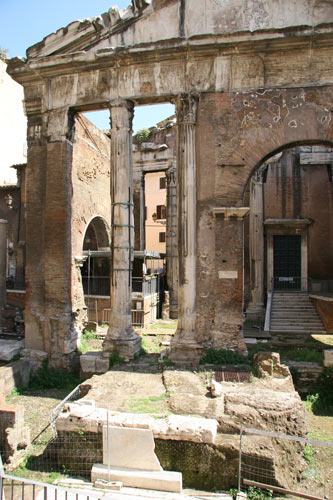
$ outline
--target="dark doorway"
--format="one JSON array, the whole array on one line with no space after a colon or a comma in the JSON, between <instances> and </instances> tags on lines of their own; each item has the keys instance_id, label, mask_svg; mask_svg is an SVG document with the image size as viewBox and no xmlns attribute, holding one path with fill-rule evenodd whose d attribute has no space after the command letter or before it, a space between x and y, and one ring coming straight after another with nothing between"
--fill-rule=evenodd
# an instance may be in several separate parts
<instances>
[{"instance_id":1,"label":"dark doorway","mask_svg":"<svg viewBox=\"0 0 333 500\"><path fill-rule=\"evenodd\" d=\"M274 257L274 288L280 290L289 290L293 289L297 290L301 289L301 235L274 235L273 239Z\"/></svg>"}]
</instances>

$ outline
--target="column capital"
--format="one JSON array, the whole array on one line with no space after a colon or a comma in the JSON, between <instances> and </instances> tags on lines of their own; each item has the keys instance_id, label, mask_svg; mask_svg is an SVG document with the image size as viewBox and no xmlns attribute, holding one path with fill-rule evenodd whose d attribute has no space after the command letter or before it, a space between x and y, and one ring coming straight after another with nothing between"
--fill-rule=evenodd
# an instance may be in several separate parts
<instances>
[{"instance_id":1,"label":"column capital","mask_svg":"<svg viewBox=\"0 0 333 500\"><path fill-rule=\"evenodd\" d=\"M111 131L118 130L122 128L132 130L132 125L134 114L134 101L119 98L111 101L109 101L110 119Z\"/></svg>"},{"instance_id":2,"label":"column capital","mask_svg":"<svg viewBox=\"0 0 333 500\"><path fill-rule=\"evenodd\" d=\"M173 184L177 183L176 182L176 164L174 163L166 170L165 174L167 179L168 184L172 183Z\"/></svg>"},{"instance_id":3,"label":"column capital","mask_svg":"<svg viewBox=\"0 0 333 500\"><path fill-rule=\"evenodd\" d=\"M52 109L48 111L46 115L47 119L47 135L49 142L67 141L73 142L74 136L75 125L74 114L69 107L65 107L58 109Z\"/></svg>"},{"instance_id":4,"label":"column capital","mask_svg":"<svg viewBox=\"0 0 333 500\"><path fill-rule=\"evenodd\" d=\"M178 124L196 124L197 118L197 106L199 99L199 95L195 93L183 93L185 94L180 94L176 100L175 105L176 105L177 121Z\"/></svg>"}]
</instances>

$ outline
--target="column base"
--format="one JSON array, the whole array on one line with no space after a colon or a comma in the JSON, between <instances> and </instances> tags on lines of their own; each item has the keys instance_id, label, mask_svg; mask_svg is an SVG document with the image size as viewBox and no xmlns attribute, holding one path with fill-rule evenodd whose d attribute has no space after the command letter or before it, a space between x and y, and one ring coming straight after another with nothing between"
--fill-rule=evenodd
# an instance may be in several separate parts
<instances>
[{"instance_id":1,"label":"column base","mask_svg":"<svg viewBox=\"0 0 333 500\"><path fill-rule=\"evenodd\" d=\"M175 338L173 342L171 342L168 358L176 364L187 365L194 365L198 367L202 353L204 346L195 342L195 340L187 339L179 339ZM189 335L182 332L184 337Z\"/></svg>"},{"instance_id":2,"label":"column base","mask_svg":"<svg viewBox=\"0 0 333 500\"><path fill-rule=\"evenodd\" d=\"M108 332L106 338L103 343L103 357L110 357L114 352L118 352L126 361L130 360L134 358L135 354L139 353L141 348L141 337L136 334L132 326L131 326L124 330L119 327L109 327Z\"/></svg>"}]
</instances>

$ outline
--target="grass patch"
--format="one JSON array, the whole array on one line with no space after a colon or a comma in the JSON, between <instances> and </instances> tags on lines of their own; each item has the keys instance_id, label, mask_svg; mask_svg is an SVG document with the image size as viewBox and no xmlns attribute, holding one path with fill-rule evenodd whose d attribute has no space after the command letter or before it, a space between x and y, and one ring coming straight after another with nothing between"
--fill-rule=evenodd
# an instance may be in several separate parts
<instances>
[{"instance_id":1,"label":"grass patch","mask_svg":"<svg viewBox=\"0 0 333 500\"><path fill-rule=\"evenodd\" d=\"M244 365L248 367L250 363L247 358L237 352L222 349L218 350L213 348L209 348L201 358L200 360L200 364L226 365Z\"/></svg>"},{"instance_id":2,"label":"grass patch","mask_svg":"<svg viewBox=\"0 0 333 500\"><path fill-rule=\"evenodd\" d=\"M282 357L290 360L295 361L314 362L321 363L323 358L322 352L320 351L313 350L305 347L306 348L301 348L291 349L287 351L282 351L281 354Z\"/></svg>"},{"instance_id":3,"label":"grass patch","mask_svg":"<svg viewBox=\"0 0 333 500\"><path fill-rule=\"evenodd\" d=\"M130 410L134 413L160 414L165 413L165 403L168 398L168 394L166 393L159 396L152 396L145 398L132 399L129 403Z\"/></svg>"},{"instance_id":4,"label":"grass patch","mask_svg":"<svg viewBox=\"0 0 333 500\"><path fill-rule=\"evenodd\" d=\"M169 323L163 323L159 322L149 325L148 329L150 330L153 329L166 329L175 330L177 327L177 320L173 321L175 322Z\"/></svg>"},{"instance_id":5,"label":"grass patch","mask_svg":"<svg viewBox=\"0 0 333 500\"><path fill-rule=\"evenodd\" d=\"M145 335L143 333L141 340L141 344L142 348L146 354L149 353L159 353L163 350L163 346L160 346L160 340L157 336Z\"/></svg>"}]
</instances>

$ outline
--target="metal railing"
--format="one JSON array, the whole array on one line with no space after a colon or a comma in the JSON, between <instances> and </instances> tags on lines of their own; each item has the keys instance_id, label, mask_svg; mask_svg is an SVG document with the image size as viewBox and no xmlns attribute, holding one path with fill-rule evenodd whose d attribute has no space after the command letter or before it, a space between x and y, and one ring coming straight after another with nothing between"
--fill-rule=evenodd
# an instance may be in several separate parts
<instances>
[{"instance_id":1,"label":"metal railing","mask_svg":"<svg viewBox=\"0 0 333 500\"><path fill-rule=\"evenodd\" d=\"M277 277L273 277L272 282L272 290L277 291L303 291L301 290L307 291L308 287L307 278L298 277L292 276L281 276Z\"/></svg>"},{"instance_id":2,"label":"metal railing","mask_svg":"<svg viewBox=\"0 0 333 500\"><path fill-rule=\"evenodd\" d=\"M152 294L159 293L163 288L163 277L159 274L154 274L149 276L141 277L132 277L132 292L142 293L144 297ZM87 295L110 296L110 276L93 276L91 277L83 276L82 279L84 294Z\"/></svg>"}]
</instances>

